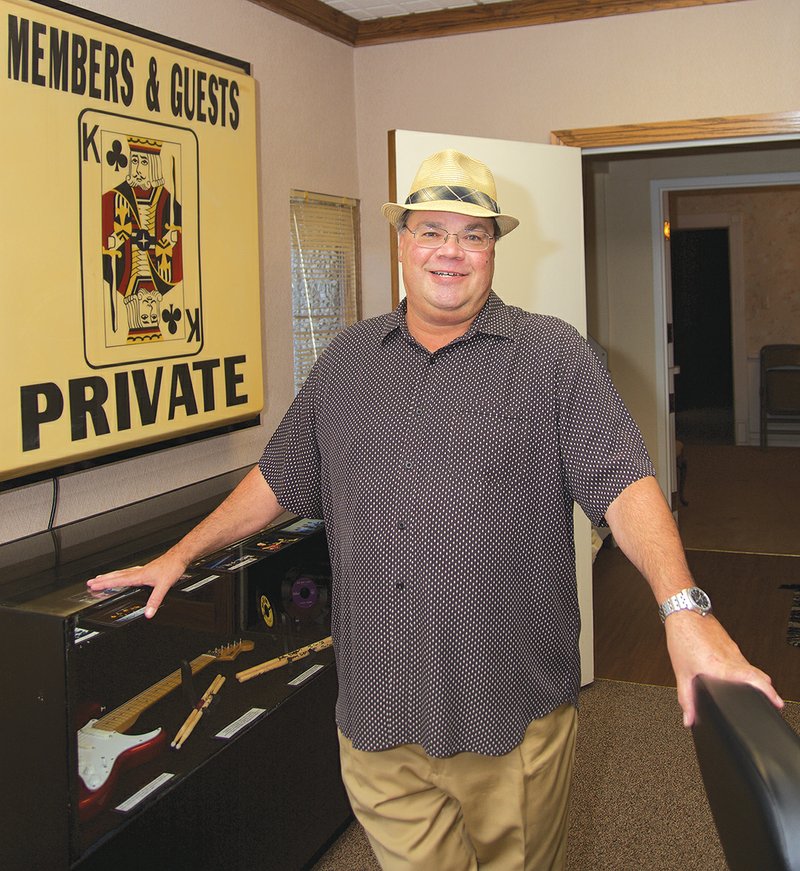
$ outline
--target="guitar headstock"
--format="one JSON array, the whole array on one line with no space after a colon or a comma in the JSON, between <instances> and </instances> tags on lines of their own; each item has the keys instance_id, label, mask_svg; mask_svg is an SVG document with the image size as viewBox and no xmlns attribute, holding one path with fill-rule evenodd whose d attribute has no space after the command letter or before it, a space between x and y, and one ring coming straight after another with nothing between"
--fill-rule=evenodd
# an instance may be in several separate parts
<instances>
[{"instance_id":1,"label":"guitar headstock","mask_svg":"<svg viewBox=\"0 0 800 871\"><path fill-rule=\"evenodd\" d=\"M249 640L241 640L210 651L210 655L222 661L231 661L236 659L240 653L254 650L254 642Z\"/></svg>"}]
</instances>

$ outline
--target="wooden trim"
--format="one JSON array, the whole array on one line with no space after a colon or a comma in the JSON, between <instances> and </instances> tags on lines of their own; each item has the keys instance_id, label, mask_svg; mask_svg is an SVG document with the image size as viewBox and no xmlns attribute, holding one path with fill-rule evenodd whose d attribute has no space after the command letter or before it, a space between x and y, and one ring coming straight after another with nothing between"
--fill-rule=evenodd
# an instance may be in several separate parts
<instances>
[{"instance_id":1,"label":"wooden trim","mask_svg":"<svg viewBox=\"0 0 800 871\"><path fill-rule=\"evenodd\" d=\"M553 144L590 148L625 146L647 144L668 144L677 142L698 141L761 136L800 135L800 111L780 113L699 119L553 131L550 138Z\"/></svg>"},{"instance_id":2,"label":"wooden trim","mask_svg":"<svg viewBox=\"0 0 800 871\"><path fill-rule=\"evenodd\" d=\"M359 25L358 21L326 4L320 0L251 0L256 4L351 46L355 45Z\"/></svg>"},{"instance_id":3,"label":"wooden trim","mask_svg":"<svg viewBox=\"0 0 800 871\"><path fill-rule=\"evenodd\" d=\"M392 309L396 308L399 303L400 293L399 281L397 233L395 227L389 225L390 243L390 265ZM388 168L389 176L388 180L389 202L399 202L396 181L396 130L388 130Z\"/></svg>"},{"instance_id":4,"label":"wooden trim","mask_svg":"<svg viewBox=\"0 0 800 871\"><path fill-rule=\"evenodd\" d=\"M627 14L740 1L736 0L508 0L508 2L492 3L433 12L389 17L359 22L356 46L362 46L455 35L494 30L551 24Z\"/></svg>"},{"instance_id":5,"label":"wooden trim","mask_svg":"<svg viewBox=\"0 0 800 871\"><path fill-rule=\"evenodd\" d=\"M734 2L741 0L515 0L361 21L338 11L319 0L251 0L259 5L345 43L356 47L512 28L552 24L620 15Z\"/></svg>"}]
</instances>

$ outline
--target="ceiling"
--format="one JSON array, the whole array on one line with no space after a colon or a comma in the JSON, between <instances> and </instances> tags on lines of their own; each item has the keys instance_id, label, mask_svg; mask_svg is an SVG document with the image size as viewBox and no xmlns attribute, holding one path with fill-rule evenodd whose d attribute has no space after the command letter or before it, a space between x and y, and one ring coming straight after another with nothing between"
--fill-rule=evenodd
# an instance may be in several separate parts
<instances>
[{"instance_id":1,"label":"ceiling","mask_svg":"<svg viewBox=\"0 0 800 871\"><path fill-rule=\"evenodd\" d=\"M323 0L251 0L255 3L352 46L362 46L517 27L557 23L626 14L651 12L728 2L742 2L742 0Z\"/></svg>"},{"instance_id":2,"label":"ceiling","mask_svg":"<svg viewBox=\"0 0 800 871\"><path fill-rule=\"evenodd\" d=\"M327 5L359 21L444 10L472 6L478 6L493 2L508 2L508 0L323 0Z\"/></svg>"}]
</instances>

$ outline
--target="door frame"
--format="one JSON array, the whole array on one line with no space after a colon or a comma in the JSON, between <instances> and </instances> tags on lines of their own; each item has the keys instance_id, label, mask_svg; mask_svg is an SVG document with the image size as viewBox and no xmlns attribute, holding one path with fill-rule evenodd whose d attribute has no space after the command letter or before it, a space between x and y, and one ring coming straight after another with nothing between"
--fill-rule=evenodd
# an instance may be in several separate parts
<instances>
[{"instance_id":1,"label":"door frame","mask_svg":"<svg viewBox=\"0 0 800 871\"><path fill-rule=\"evenodd\" d=\"M672 149L754 144L800 139L800 110L791 112L710 118L559 130L551 131L551 143L582 148L583 155L591 155ZM680 181L688 183L693 180L668 179L657 193L651 189L651 206L653 250L653 275L656 329L664 341L656 344L656 375L658 394L661 398L657 408L657 446L658 452L657 475L668 494L674 489L675 461L674 431L670 425L669 400L670 389L669 350L667 343L663 225L668 213L662 201L668 189L675 189ZM725 184L731 187L733 180L729 177Z\"/></svg>"},{"instance_id":2,"label":"door frame","mask_svg":"<svg viewBox=\"0 0 800 871\"><path fill-rule=\"evenodd\" d=\"M667 304L669 297L667 286L669 278L668 260L665 253L666 243L661 229L670 218L668 208L669 193L695 189L713 189L748 188L784 185L800 185L800 173L776 173L655 180L651 180L651 204L653 279L655 323L655 336L662 336L662 342L656 344L656 380L662 401L658 404L657 421L659 459L658 468L659 478L670 485L670 492L674 491L675 459L674 428L669 410L669 399L671 388L669 373L671 356L669 349L667 325L672 322L672 313ZM744 429L742 444L747 444L748 416L740 421L739 414L748 408L748 382L746 340L744 333L744 292L742 287L739 312L734 312L732 298L732 321L739 320L738 330L734 327L734 400L736 405L737 441L739 445L740 426ZM731 237L731 260L734 254L733 244L735 240Z\"/></svg>"},{"instance_id":3,"label":"door frame","mask_svg":"<svg viewBox=\"0 0 800 871\"><path fill-rule=\"evenodd\" d=\"M695 147L700 144L706 145L744 144L749 141L756 142L787 140L800 138L800 110L790 112L661 122L639 123L623 125L558 130L551 132L551 144L575 146L590 152L621 150L625 147L658 150L668 147Z\"/></svg>"}]
</instances>

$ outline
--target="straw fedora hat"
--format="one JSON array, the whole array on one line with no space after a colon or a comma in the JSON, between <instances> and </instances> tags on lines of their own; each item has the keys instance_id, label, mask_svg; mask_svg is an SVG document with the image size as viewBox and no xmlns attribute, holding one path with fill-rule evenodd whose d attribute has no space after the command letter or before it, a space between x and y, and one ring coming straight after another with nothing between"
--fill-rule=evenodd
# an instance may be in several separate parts
<instances>
[{"instance_id":1,"label":"straw fedora hat","mask_svg":"<svg viewBox=\"0 0 800 871\"><path fill-rule=\"evenodd\" d=\"M411 187L411 191L404 204L387 203L382 206L382 213L395 227L406 211L440 211L495 219L502 237L519 225L517 218L502 214L496 200L496 189L493 174L486 165L456 150L448 149L433 154L422 162Z\"/></svg>"}]
</instances>

